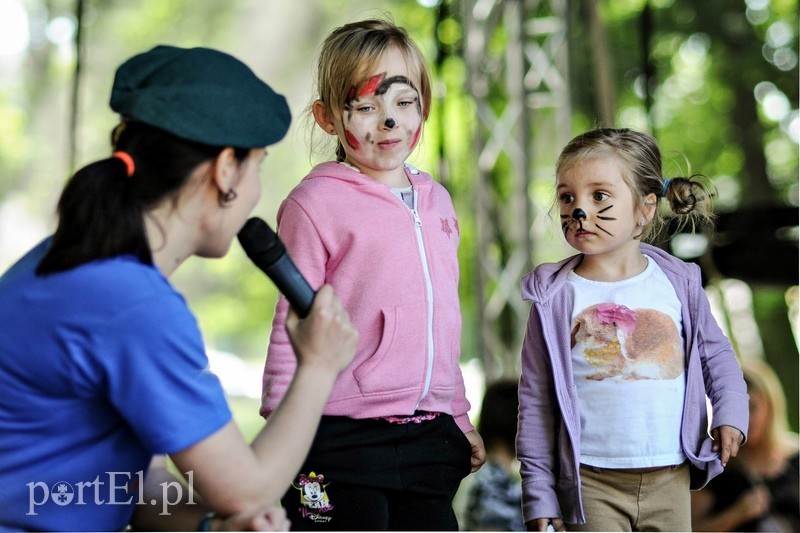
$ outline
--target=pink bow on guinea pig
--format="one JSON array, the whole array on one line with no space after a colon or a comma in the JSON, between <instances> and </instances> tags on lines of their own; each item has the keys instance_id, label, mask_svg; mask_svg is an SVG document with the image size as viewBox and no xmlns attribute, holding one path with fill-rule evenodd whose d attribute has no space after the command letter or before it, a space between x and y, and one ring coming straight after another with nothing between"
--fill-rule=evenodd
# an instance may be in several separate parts
<instances>
[{"instance_id":1,"label":"pink bow on guinea pig","mask_svg":"<svg viewBox=\"0 0 800 533\"><path fill-rule=\"evenodd\" d=\"M603 323L610 324L614 324L628 334L632 333L635 327L636 321L636 316L634 311L622 305L607 303L597 305L596 312L598 319Z\"/></svg>"}]
</instances>

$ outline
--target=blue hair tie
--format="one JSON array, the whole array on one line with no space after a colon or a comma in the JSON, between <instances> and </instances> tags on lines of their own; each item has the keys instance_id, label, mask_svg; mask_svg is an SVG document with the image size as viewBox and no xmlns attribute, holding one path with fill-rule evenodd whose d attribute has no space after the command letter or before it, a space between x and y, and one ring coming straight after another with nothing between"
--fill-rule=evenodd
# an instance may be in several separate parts
<instances>
[{"instance_id":1,"label":"blue hair tie","mask_svg":"<svg viewBox=\"0 0 800 533\"><path fill-rule=\"evenodd\" d=\"M666 196L666 193L670 184L671 180L672 179L665 179L662 186L662 196Z\"/></svg>"}]
</instances>

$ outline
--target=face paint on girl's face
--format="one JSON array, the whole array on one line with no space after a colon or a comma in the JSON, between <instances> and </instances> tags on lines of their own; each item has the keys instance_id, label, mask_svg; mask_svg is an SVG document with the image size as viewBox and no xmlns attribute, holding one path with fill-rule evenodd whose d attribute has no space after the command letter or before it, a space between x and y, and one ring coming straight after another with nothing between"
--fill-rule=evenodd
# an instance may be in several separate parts
<instances>
[{"instance_id":1,"label":"face paint on girl's face","mask_svg":"<svg viewBox=\"0 0 800 533\"><path fill-rule=\"evenodd\" d=\"M566 240L574 248L582 253L591 255L605 253L620 249L638 250L638 239L642 228L636 225L640 215L635 204L633 194L624 179L621 165L613 157L601 157L581 161L562 171L557 180L557 189L562 229Z\"/></svg>"},{"instance_id":2,"label":"face paint on girl's face","mask_svg":"<svg viewBox=\"0 0 800 533\"><path fill-rule=\"evenodd\" d=\"M399 125L391 106L398 105L390 100L394 98L405 98L413 101L420 117L422 113L418 92L411 81L406 76L395 76L387 78L385 72L371 77L359 86L351 86L345 105L345 113L342 118L342 125L348 145L357 151L362 147L356 135L347 126L352 122L354 113L360 111L365 111L368 105L380 104L381 109L376 109L377 112L383 112L386 116L382 125L391 130ZM417 143L421 129L421 122L410 143L412 149ZM372 142L374 136L368 132L363 140L367 142ZM408 102L401 102L400 105L408 105Z\"/></svg>"},{"instance_id":3,"label":"face paint on girl's face","mask_svg":"<svg viewBox=\"0 0 800 533\"><path fill-rule=\"evenodd\" d=\"M376 178L403 168L403 164L419 140L422 126L422 112L420 94L410 79L404 57L398 50L390 49L384 55L377 67L380 73L373 75L349 89L338 129L347 155L346 160L367 174Z\"/></svg>"},{"instance_id":4,"label":"face paint on girl's face","mask_svg":"<svg viewBox=\"0 0 800 533\"><path fill-rule=\"evenodd\" d=\"M587 217L585 212L581 208L576 208L571 215L565 214L561 214L560 217L563 220L562 225L562 230L566 236L568 230L573 222L577 222L579 231L584 229L583 224ZM601 221L613 221L617 219L609 216L601 216L602 213L605 213L615 206L610 205L597 212L596 218ZM611 233L602 226L600 222L596 222L594 226L601 231L612 237L614 235Z\"/></svg>"},{"instance_id":5,"label":"face paint on girl's face","mask_svg":"<svg viewBox=\"0 0 800 533\"><path fill-rule=\"evenodd\" d=\"M400 83L408 85L411 88L417 93L415 99L416 107L420 117L422 116L422 110L418 91L410 80L404 76L395 76L380 83L376 91L377 95L385 94L393 83ZM410 148L413 150L418 142L422 127L421 121L418 129L412 137ZM396 121L391 117L386 120L386 126L392 128L396 125ZM389 125L389 121L391 121L391 126Z\"/></svg>"}]
</instances>

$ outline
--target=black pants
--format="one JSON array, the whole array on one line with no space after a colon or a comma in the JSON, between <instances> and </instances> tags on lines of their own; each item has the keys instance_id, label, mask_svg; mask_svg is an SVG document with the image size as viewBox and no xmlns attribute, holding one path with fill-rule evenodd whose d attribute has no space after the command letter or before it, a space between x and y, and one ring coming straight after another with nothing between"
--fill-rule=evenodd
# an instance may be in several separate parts
<instances>
[{"instance_id":1,"label":"black pants","mask_svg":"<svg viewBox=\"0 0 800 533\"><path fill-rule=\"evenodd\" d=\"M295 531L320 530L346 530L457 531L458 525L451 503L461 481L470 471L471 446L450 415L441 415L434 419L420 423L394 424L380 420L357 420L344 417L323 417L309 455L299 474L281 501Z\"/></svg>"}]
</instances>

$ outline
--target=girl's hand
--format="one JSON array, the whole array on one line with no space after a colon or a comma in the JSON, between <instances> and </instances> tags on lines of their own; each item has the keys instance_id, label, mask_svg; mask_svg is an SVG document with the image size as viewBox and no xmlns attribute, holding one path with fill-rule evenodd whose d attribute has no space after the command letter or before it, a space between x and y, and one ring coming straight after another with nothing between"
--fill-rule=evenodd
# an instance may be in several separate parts
<instances>
[{"instance_id":1,"label":"girl's hand","mask_svg":"<svg viewBox=\"0 0 800 533\"><path fill-rule=\"evenodd\" d=\"M484 444L482 438L477 431L474 430L464 433L471 445L472 452L471 461L471 473L473 473L480 469L485 462L486 458L486 454Z\"/></svg>"},{"instance_id":2,"label":"girl's hand","mask_svg":"<svg viewBox=\"0 0 800 533\"><path fill-rule=\"evenodd\" d=\"M737 429L731 426L723 425L712 430L711 435L714 442L711 450L720 454L720 459L723 466L726 466L730 458L736 457L741 443L743 439L743 434Z\"/></svg>"},{"instance_id":3,"label":"girl's hand","mask_svg":"<svg viewBox=\"0 0 800 533\"><path fill-rule=\"evenodd\" d=\"M542 532L551 531L557 531L559 532L566 531L562 518L540 518L526 522L527 531L538 531Z\"/></svg>"}]
</instances>

